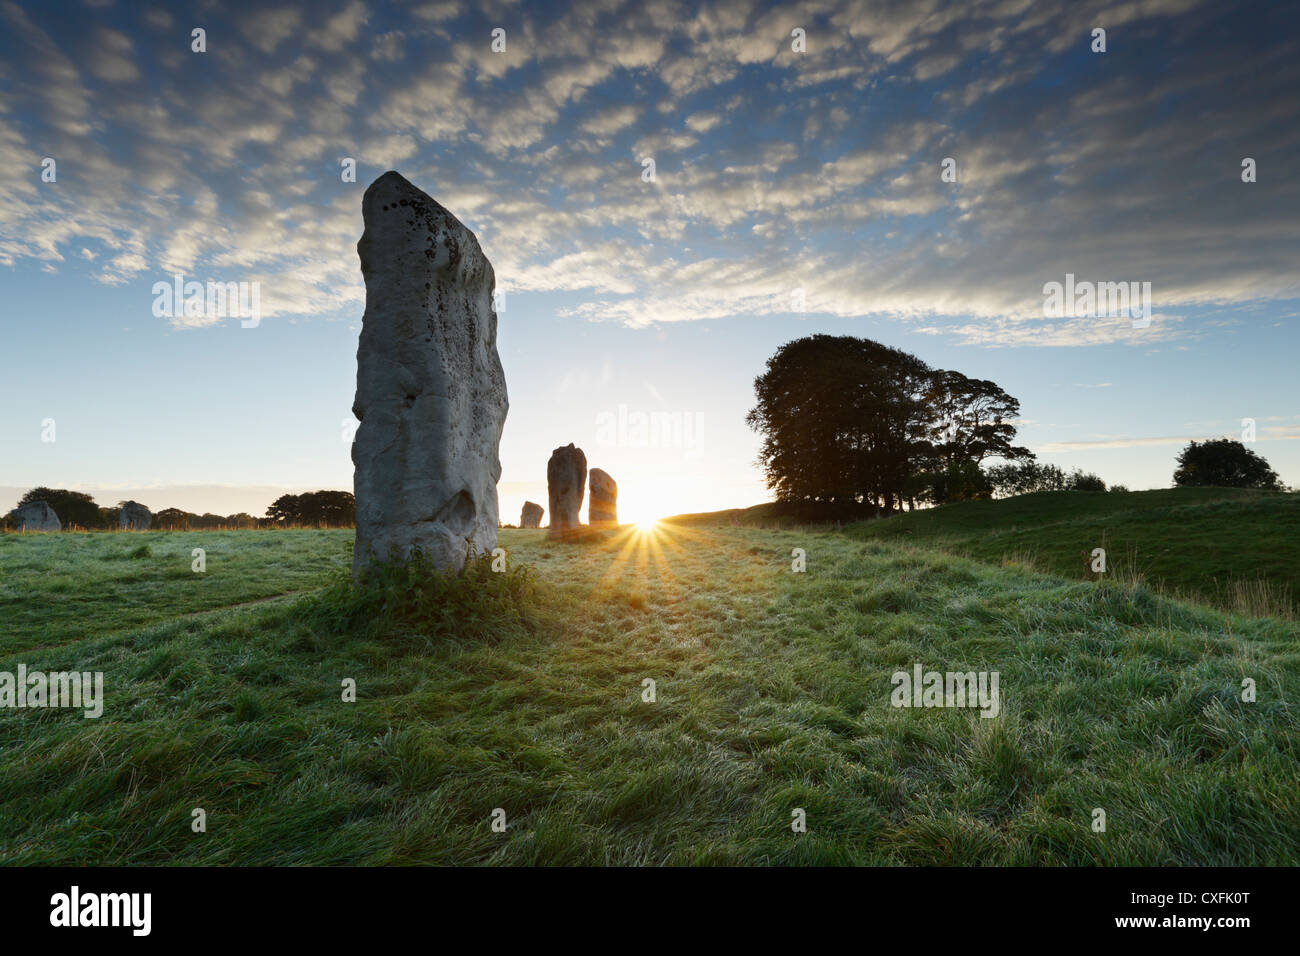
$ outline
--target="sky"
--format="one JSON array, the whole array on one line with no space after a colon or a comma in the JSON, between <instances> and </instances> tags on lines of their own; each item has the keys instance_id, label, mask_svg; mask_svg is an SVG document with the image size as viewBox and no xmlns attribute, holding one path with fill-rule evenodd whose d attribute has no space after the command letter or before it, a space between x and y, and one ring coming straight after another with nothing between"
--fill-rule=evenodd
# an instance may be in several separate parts
<instances>
[{"instance_id":1,"label":"sky","mask_svg":"<svg viewBox=\"0 0 1300 956\"><path fill-rule=\"evenodd\" d=\"M766 359L785 341L819 332L864 336L914 353L930 365L993 380L1021 401L1020 441L1047 461L1136 489L1169 487L1177 453L1191 439L1242 437L1243 419L1255 420L1254 447L1290 485L1300 485L1300 179L1300 5L1252 2L1032 0L692 4L651 0L511 4L494 2L136 3L0 0L0 509L37 484L91 491L102 505L133 497L154 509L258 513L283 492L351 487L351 408L365 292L356 253L365 185L394 168L447 207L478 235L504 297L497 336L511 401L502 441L501 519L515 523L525 497L546 504L545 467L552 448L574 442L618 481L623 520L750 505L769 498L755 461L760 438L743 423ZM1045 283L1150 282L1150 323L1125 315L1045 314ZM256 283L260 316L157 314L154 284L183 280Z\"/></svg>"}]
</instances>

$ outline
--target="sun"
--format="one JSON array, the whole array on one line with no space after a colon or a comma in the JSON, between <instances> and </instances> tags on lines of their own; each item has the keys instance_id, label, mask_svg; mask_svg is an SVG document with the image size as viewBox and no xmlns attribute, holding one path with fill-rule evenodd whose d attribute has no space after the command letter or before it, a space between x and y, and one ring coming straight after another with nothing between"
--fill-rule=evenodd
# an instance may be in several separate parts
<instances>
[{"instance_id":1,"label":"sun","mask_svg":"<svg viewBox=\"0 0 1300 956\"><path fill-rule=\"evenodd\" d=\"M629 487L623 489L618 502L618 510L622 524L637 534L645 534L656 529L660 524L663 515L672 513L664 507L664 502L654 489L633 485L629 480Z\"/></svg>"}]
</instances>

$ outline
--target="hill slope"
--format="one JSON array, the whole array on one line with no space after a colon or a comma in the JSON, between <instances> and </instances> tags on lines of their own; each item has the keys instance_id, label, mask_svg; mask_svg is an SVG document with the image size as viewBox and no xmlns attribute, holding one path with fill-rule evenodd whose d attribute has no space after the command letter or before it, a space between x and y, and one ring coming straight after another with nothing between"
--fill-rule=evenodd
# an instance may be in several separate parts
<instances>
[{"instance_id":1,"label":"hill slope","mask_svg":"<svg viewBox=\"0 0 1300 956\"><path fill-rule=\"evenodd\" d=\"M846 532L857 540L905 540L992 562L1011 560L1070 577L1094 577L1088 567L1093 548L1105 548L1108 575L1128 580L1136 578L1163 590L1223 607L1262 612L1294 612L1294 600L1300 593L1300 495L1216 488L1188 488L1126 493L1048 492L993 501L964 502L852 525Z\"/></svg>"}]
</instances>

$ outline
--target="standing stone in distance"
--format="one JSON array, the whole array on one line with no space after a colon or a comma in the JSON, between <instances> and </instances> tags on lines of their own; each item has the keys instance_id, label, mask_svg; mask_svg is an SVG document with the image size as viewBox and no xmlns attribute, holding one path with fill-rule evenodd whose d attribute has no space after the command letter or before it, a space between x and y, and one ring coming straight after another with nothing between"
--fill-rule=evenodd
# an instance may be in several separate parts
<instances>
[{"instance_id":1,"label":"standing stone in distance","mask_svg":"<svg viewBox=\"0 0 1300 956\"><path fill-rule=\"evenodd\" d=\"M590 490L589 511L589 523L592 527L617 525L617 485L610 475L599 468L592 468L589 477Z\"/></svg>"},{"instance_id":2,"label":"standing stone in distance","mask_svg":"<svg viewBox=\"0 0 1300 956\"><path fill-rule=\"evenodd\" d=\"M522 507L520 528L539 528L541 519L544 513L544 509L540 505L527 500Z\"/></svg>"},{"instance_id":3,"label":"standing stone in distance","mask_svg":"<svg viewBox=\"0 0 1300 956\"><path fill-rule=\"evenodd\" d=\"M497 317L493 304L495 273L474 235L451 212L392 170L369 185L363 200L364 231L357 247L366 288L366 304L358 351L357 391L352 411L360 422L353 445L356 533L353 572L358 579L373 560L407 559L418 546L437 568L461 570L468 556L496 548L498 519L499 443L508 408L506 384L496 344Z\"/></svg>"},{"instance_id":4,"label":"standing stone in distance","mask_svg":"<svg viewBox=\"0 0 1300 956\"><path fill-rule=\"evenodd\" d=\"M120 529L125 530L147 530L151 527L152 519L152 514L147 507L134 501L125 501L120 511Z\"/></svg>"},{"instance_id":5,"label":"standing stone in distance","mask_svg":"<svg viewBox=\"0 0 1300 956\"><path fill-rule=\"evenodd\" d=\"M35 501L22 505L9 513L16 530L31 532L60 531L62 526L60 520L52 507L44 501Z\"/></svg>"},{"instance_id":6,"label":"standing stone in distance","mask_svg":"<svg viewBox=\"0 0 1300 956\"><path fill-rule=\"evenodd\" d=\"M555 449L548 463L547 471L550 518L549 537L561 537L578 532L580 528L580 515L587 472L586 458L582 450L571 443L567 446Z\"/></svg>"}]
</instances>

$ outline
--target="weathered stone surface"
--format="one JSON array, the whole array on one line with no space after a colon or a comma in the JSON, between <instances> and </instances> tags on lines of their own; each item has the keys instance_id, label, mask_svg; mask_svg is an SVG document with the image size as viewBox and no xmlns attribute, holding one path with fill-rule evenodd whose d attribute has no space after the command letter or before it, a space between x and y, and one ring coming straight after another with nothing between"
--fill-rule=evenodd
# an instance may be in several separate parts
<instances>
[{"instance_id":1,"label":"weathered stone surface","mask_svg":"<svg viewBox=\"0 0 1300 956\"><path fill-rule=\"evenodd\" d=\"M549 508L550 512L549 537L561 537L577 532L580 528L580 515L587 473L586 457L582 450L571 443L567 446L554 449L547 468Z\"/></svg>"},{"instance_id":2,"label":"weathered stone surface","mask_svg":"<svg viewBox=\"0 0 1300 956\"><path fill-rule=\"evenodd\" d=\"M34 501L21 506L10 512L15 530L32 532L39 531L60 531L62 526L59 518L50 505L44 501Z\"/></svg>"},{"instance_id":3,"label":"weathered stone surface","mask_svg":"<svg viewBox=\"0 0 1300 956\"><path fill-rule=\"evenodd\" d=\"M134 501L125 501L122 506L120 512L120 526L122 530L147 530L151 527L152 519L152 514L147 507Z\"/></svg>"},{"instance_id":4,"label":"weathered stone surface","mask_svg":"<svg viewBox=\"0 0 1300 956\"><path fill-rule=\"evenodd\" d=\"M540 505L527 500L522 507L520 528L539 528L542 517L544 513L544 509Z\"/></svg>"},{"instance_id":5,"label":"weathered stone surface","mask_svg":"<svg viewBox=\"0 0 1300 956\"><path fill-rule=\"evenodd\" d=\"M617 525L617 484L609 474L598 468L592 468L589 475L590 494L589 505L589 524L594 527L601 526Z\"/></svg>"},{"instance_id":6,"label":"weathered stone surface","mask_svg":"<svg viewBox=\"0 0 1300 956\"><path fill-rule=\"evenodd\" d=\"M357 515L353 573L358 576L371 561L408 557L417 545L440 568L462 568L468 555L496 548L498 519L499 443L508 408L506 384L496 344L497 318L493 303L495 275L474 234L451 213L396 172L387 172L368 187L363 200L364 232L357 247L366 288L366 305L358 351L357 388L353 411L360 422L352 449Z\"/></svg>"}]
</instances>

